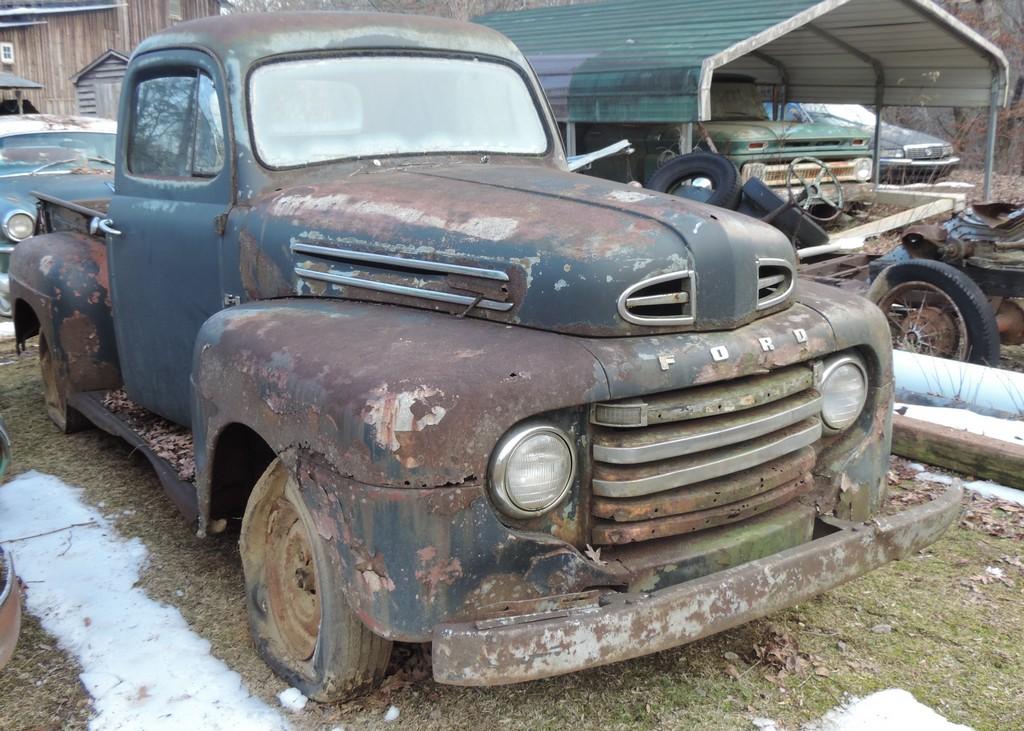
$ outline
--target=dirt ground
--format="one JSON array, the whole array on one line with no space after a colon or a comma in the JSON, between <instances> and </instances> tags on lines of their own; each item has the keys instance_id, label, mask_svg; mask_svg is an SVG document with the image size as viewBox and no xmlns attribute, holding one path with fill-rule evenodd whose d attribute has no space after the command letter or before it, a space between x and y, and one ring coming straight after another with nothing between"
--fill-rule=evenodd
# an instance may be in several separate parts
<instances>
[{"instance_id":1,"label":"dirt ground","mask_svg":"<svg viewBox=\"0 0 1024 731\"><path fill-rule=\"evenodd\" d=\"M334 706L311 705L291 719L296 729L367 728L499 728L562 729L567 727L715 729L751 729L753 717L772 717L793 729L842 702L847 694L862 695L890 687L904 688L951 720L981 729L1005 729L1024 703L1024 647L1019 638L1024 621L1024 516L986 507L983 531L959 526L932 548L788 611L689 646L634 661L532 684L492 689L462 689L437 685L427 677L423 647L402 646L384 687L365 699ZM213 653L242 675L250 689L273 705L284 686L257 657L247 634L236 534L198 540L177 515L145 460L118 440L95 430L64 437L45 418L34 352L14 357L11 341L0 341L0 411L11 428L15 451L12 476L28 470L44 471L85 489L85 499L109 515L123 536L141 538L151 555L141 586L152 598L177 607L194 630L211 643ZM30 617L12 663L0 676L0 729L85 728L90 702L79 682L77 664ZM897 502L912 502L920 496L906 469L896 465L891 477ZM383 715L392 703L402 711L398 724L384 724ZM1003 567L1006 580L992 580L985 568Z\"/></svg>"}]
</instances>

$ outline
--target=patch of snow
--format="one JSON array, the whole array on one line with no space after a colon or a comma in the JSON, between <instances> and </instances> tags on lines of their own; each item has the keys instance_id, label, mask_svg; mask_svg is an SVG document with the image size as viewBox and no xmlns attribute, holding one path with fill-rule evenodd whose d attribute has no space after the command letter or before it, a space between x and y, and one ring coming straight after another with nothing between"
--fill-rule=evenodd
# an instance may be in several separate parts
<instances>
[{"instance_id":1,"label":"patch of snow","mask_svg":"<svg viewBox=\"0 0 1024 731\"><path fill-rule=\"evenodd\" d=\"M400 715L400 711L398 707L392 704L388 709L384 717L384 722L392 722L397 721Z\"/></svg>"},{"instance_id":2,"label":"patch of snow","mask_svg":"<svg viewBox=\"0 0 1024 731\"><path fill-rule=\"evenodd\" d=\"M193 632L176 608L155 602L136 586L148 554L141 540L122 538L99 512L82 502L81 491L47 475L31 471L0 487L0 542L10 542L21 578L27 583L26 610L39 619L45 630L56 637L61 647L76 657L82 668L81 682L93 700L94 715L90 722L90 730L117 729L285 729L289 726L281 715L248 692L240 675L210 654L210 643Z\"/></svg>"},{"instance_id":3,"label":"patch of snow","mask_svg":"<svg viewBox=\"0 0 1024 731\"><path fill-rule=\"evenodd\" d=\"M1022 445L1024 445L1024 422L977 414L967 409L899 404L893 407L908 417L929 423L952 428L978 435Z\"/></svg>"},{"instance_id":4,"label":"patch of snow","mask_svg":"<svg viewBox=\"0 0 1024 731\"><path fill-rule=\"evenodd\" d=\"M999 579L1005 578L1005 570L999 567L988 566L985 569L986 574Z\"/></svg>"},{"instance_id":5,"label":"patch of snow","mask_svg":"<svg viewBox=\"0 0 1024 731\"><path fill-rule=\"evenodd\" d=\"M303 710L307 704L308 698L303 694L297 688L291 687L277 694L277 696L282 706L293 712L299 712Z\"/></svg>"},{"instance_id":6,"label":"patch of snow","mask_svg":"<svg viewBox=\"0 0 1024 731\"><path fill-rule=\"evenodd\" d=\"M11 339L15 337L14 321L8 319L0 318L0 340Z\"/></svg>"},{"instance_id":7,"label":"patch of snow","mask_svg":"<svg viewBox=\"0 0 1024 731\"><path fill-rule=\"evenodd\" d=\"M964 488L989 498L995 498L1018 504L1024 505L1024 490L1013 488L989 481L983 480L977 480L962 483ZM918 473L915 479L942 484L951 484L955 478L948 475L936 474L926 470Z\"/></svg>"},{"instance_id":8,"label":"patch of snow","mask_svg":"<svg viewBox=\"0 0 1024 731\"><path fill-rule=\"evenodd\" d=\"M911 693L901 689L887 689L860 699L852 699L843 705L829 712L821 719L804 726L802 731L972 731L969 727L951 723L932 709L918 702Z\"/></svg>"},{"instance_id":9,"label":"patch of snow","mask_svg":"<svg viewBox=\"0 0 1024 731\"><path fill-rule=\"evenodd\" d=\"M760 731L779 731L778 725L774 720L766 718L755 718L751 721L754 727Z\"/></svg>"}]
</instances>

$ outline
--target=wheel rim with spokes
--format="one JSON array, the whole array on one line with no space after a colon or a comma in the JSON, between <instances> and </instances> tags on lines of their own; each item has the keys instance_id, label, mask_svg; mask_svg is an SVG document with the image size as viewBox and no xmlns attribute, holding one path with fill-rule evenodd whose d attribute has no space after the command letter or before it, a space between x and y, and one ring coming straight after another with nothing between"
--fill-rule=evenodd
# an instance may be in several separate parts
<instances>
[{"instance_id":1,"label":"wheel rim with spokes","mask_svg":"<svg viewBox=\"0 0 1024 731\"><path fill-rule=\"evenodd\" d=\"M946 358L965 359L969 353L969 343L967 330L963 314L952 299L939 288L926 282L914 281L898 285L884 295L878 304L888 320L893 341L893 347L901 350Z\"/></svg>"}]
</instances>

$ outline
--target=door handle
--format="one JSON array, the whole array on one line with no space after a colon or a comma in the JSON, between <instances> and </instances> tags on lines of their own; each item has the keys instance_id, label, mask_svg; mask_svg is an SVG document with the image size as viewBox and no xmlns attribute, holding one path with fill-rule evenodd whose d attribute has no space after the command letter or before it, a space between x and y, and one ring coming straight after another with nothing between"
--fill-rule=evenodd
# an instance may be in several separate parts
<instances>
[{"instance_id":1,"label":"door handle","mask_svg":"<svg viewBox=\"0 0 1024 731\"><path fill-rule=\"evenodd\" d=\"M114 229L112 218L101 219L98 217L94 217L90 223L90 233L94 235L99 232L112 236L121 236L123 232L115 228Z\"/></svg>"}]
</instances>

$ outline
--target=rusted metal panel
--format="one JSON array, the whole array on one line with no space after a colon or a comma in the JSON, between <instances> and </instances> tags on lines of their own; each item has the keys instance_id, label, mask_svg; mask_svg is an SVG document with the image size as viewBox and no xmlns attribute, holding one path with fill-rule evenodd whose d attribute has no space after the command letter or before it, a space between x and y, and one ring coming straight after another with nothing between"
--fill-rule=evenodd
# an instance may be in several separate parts
<instances>
[{"instance_id":1,"label":"rusted metal panel","mask_svg":"<svg viewBox=\"0 0 1024 731\"><path fill-rule=\"evenodd\" d=\"M507 617L502 626L483 629L473 623L441 625L434 633L433 670L437 682L476 686L513 683L542 678L629 659L688 643L797 604L854 578L889 561L902 558L934 542L958 516L963 489L955 484L937 499L895 515L876 519L873 524L858 524L771 556L651 593L605 594L595 603L550 619L533 617L526 623Z\"/></svg>"},{"instance_id":2,"label":"rusted metal panel","mask_svg":"<svg viewBox=\"0 0 1024 731\"><path fill-rule=\"evenodd\" d=\"M32 237L19 244L12 262L11 281L12 302L22 301L32 309L57 358L70 391L85 391L119 388L121 381L111 310L110 286L105 245L96 238L81 233L66 232L40 237ZM19 346L37 332L23 330L23 321L16 316L16 335Z\"/></svg>"},{"instance_id":3,"label":"rusted metal panel","mask_svg":"<svg viewBox=\"0 0 1024 731\"><path fill-rule=\"evenodd\" d=\"M9 553L0 548L0 671L5 666L12 656L20 633L21 615L21 590L20 581L15 573L13 559Z\"/></svg>"}]
</instances>

